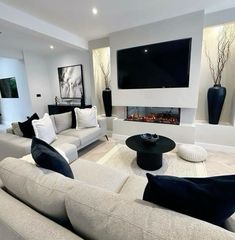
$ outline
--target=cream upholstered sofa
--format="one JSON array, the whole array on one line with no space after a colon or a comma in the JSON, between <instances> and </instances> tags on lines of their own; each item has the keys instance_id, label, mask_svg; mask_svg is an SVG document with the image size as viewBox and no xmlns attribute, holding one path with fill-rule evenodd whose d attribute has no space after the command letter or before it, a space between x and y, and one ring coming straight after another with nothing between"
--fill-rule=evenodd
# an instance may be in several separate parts
<instances>
[{"instance_id":1,"label":"cream upholstered sofa","mask_svg":"<svg viewBox=\"0 0 235 240\"><path fill-rule=\"evenodd\" d=\"M66 112L68 113L56 114L50 116L57 136L57 139L50 144L55 147L62 148L64 144L71 144L75 145L78 150L88 145L102 137L107 134L106 117L98 117L98 126L96 127L85 128L76 130L75 128L71 128L72 124L72 112ZM31 143L32 140L28 138L17 136L13 131L11 127L6 133L0 133L0 161L6 157L21 157L30 153Z\"/></svg>"},{"instance_id":2,"label":"cream upholstered sofa","mask_svg":"<svg viewBox=\"0 0 235 240\"><path fill-rule=\"evenodd\" d=\"M0 162L0 177L2 181L2 187L0 191L0 227L1 239L14 240L12 239L29 240L53 239L60 240L92 239L107 240L148 240L152 239L161 240L171 240L175 239L188 240L230 240L235 239L235 233L203 221L181 214L141 200L146 183L146 178L135 176L89 161L79 160L73 161L70 165L73 171L75 179L70 179L58 173L38 167L27 158L27 161L21 159L11 158L6 158ZM234 223L232 218L228 220L227 226L232 229Z\"/></svg>"}]
</instances>

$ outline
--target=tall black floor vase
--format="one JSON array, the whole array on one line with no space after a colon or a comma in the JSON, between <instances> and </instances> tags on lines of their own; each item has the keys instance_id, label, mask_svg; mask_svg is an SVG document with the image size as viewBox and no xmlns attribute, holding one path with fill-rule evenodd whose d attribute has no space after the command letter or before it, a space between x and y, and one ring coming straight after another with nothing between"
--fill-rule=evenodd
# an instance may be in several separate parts
<instances>
[{"instance_id":1,"label":"tall black floor vase","mask_svg":"<svg viewBox=\"0 0 235 240\"><path fill-rule=\"evenodd\" d=\"M209 124L218 124L219 122L220 117L222 109L226 95L226 88L221 86L220 84L215 84L214 86L208 89L207 97L208 103L208 104Z\"/></svg>"},{"instance_id":2,"label":"tall black floor vase","mask_svg":"<svg viewBox=\"0 0 235 240\"><path fill-rule=\"evenodd\" d=\"M112 115L112 105L111 90L109 88L105 88L107 89L103 90L102 94L104 106L105 113L107 117L113 116Z\"/></svg>"}]
</instances>

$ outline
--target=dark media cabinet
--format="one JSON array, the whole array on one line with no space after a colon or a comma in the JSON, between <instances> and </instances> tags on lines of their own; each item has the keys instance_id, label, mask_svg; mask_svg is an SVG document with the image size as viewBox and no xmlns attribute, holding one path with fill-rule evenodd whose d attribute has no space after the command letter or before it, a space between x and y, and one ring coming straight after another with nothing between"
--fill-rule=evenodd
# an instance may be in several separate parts
<instances>
[{"instance_id":1,"label":"dark media cabinet","mask_svg":"<svg viewBox=\"0 0 235 240\"><path fill-rule=\"evenodd\" d=\"M58 114L72 111L72 128L75 128L76 126L76 119L75 112L73 111L75 107L82 108L90 108L93 106L91 105L83 105L85 106L77 105L59 105L53 104L55 105L48 105L48 111L49 115Z\"/></svg>"},{"instance_id":2,"label":"dark media cabinet","mask_svg":"<svg viewBox=\"0 0 235 240\"><path fill-rule=\"evenodd\" d=\"M79 105L57 105L53 104L55 105L48 105L48 111L49 115L56 114L64 113L67 112L75 110L73 109L77 107L80 108L90 108L93 106L91 105L87 105L83 106Z\"/></svg>"}]
</instances>

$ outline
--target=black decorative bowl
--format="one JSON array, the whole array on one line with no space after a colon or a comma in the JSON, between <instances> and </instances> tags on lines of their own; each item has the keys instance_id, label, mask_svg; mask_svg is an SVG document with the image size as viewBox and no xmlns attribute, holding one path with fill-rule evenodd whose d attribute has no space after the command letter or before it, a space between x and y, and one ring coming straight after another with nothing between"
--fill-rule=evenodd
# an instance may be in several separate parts
<instances>
[{"instance_id":1,"label":"black decorative bowl","mask_svg":"<svg viewBox=\"0 0 235 240\"><path fill-rule=\"evenodd\" d=\"M140 136L141 138L145 143L152 144L156 143L159 138L159 136L155 134L145 133L146 134L141 134Z\"/></svg>"}]
</instances>

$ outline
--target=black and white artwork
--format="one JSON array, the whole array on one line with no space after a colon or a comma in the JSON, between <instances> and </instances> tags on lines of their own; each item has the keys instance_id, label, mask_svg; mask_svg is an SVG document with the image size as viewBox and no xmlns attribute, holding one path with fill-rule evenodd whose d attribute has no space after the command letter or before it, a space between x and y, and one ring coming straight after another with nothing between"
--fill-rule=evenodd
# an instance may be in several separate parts
<instances>
[{"instance_id":1,"label":"black and white artwork","mask_svg":"<svg viewBox=\"0 0 235 240\"><path fill-rule=\"evenodd\" d=\"M80 99L85 96L84 95L83 77L82 66L81 64L77 65L63 67L59 67L58 69L59 83L61 98L64 99Z\"/></svg>"},{"instance_id":2,"label":"black and white artwork","mask_svg":"<svg viewBox=\"0 0 235 240\"><path fill-rule=\"evenodd\" d=\"M0 97L3 98L17 98L19 97L18 94L17 86L15 77L12 77L8 78L0 79Z\"/></svg>"}]
</instances>

